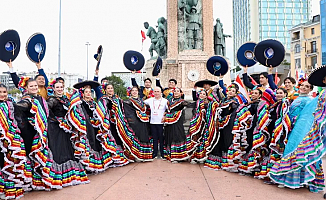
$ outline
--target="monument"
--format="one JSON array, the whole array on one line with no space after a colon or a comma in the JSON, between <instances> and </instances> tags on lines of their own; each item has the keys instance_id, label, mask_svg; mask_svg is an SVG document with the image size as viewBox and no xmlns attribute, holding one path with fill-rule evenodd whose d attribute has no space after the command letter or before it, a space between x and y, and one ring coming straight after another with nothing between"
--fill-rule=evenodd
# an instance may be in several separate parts
<instances>
[{"instance_id":1,"label":"monument","mask_svg":"<svg viewBox=\"0 0 326 200\"><path fill-rule=\"evenodd\" d=\"M226 49L225 38L230 37L232 36L230 35L225 35L224 32L223 28L223 24L221 23L219 18L217 18L216 23L216 25L214 27L214 51L215 55L220 55L225 56L226 54Z\"/></svg>"},{"instance_id":2,"label":"monument","mask_svg":"<svg viewBox=\"0 0 326 200\"><path fill-rule=\"evenodd\" d=\"M214 35L213 0L167 0L167 20L165 21L166 29L162 29L166 38L164 41L166 45L166 55L163 59L163 68L158 78L160 78L162 86L168 86L168 80L172 78L178 80L178 87L181 87L187 100L191 99L191 91L193 88L195 83L200 80L208 79L217 81L219 79L209 73L206 68L206 63L209 58L214 55ZM148 77L154 79L157 77L151 77L153 66L156 60L154 57L146 62L144 69ZM225 75L223 80L226 84L230 84L230 75L229 73ZM152 36L151 38L153 46L157 46L156 51L159 51L157 39L153 41ZM156 35L159 35L158 30ZM158 36L155 38L162 37L162 36ZM165 50L162 47L162 52Z\"/></svg>"}]
</instances>

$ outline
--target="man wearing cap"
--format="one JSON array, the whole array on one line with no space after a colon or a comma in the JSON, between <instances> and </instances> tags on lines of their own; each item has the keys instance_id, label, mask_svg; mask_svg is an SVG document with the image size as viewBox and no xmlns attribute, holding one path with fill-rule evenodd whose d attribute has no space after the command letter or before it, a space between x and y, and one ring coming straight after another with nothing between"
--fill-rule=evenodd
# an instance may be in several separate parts
<instances>
[{"instance_id":1,"label":"man wearing cap","mask_svg":"<svg viewBox=\"0 0 326 200\"><path fill-rule=\"evenodd\" d=\"M141 99L145 100L149 98L154 97L154 93L152 87L151 88L152 83L151 79L147 78L144 81L144 86L141 86L139 87L136 81L135 76L135 71L132 71L131 77L132 85L132 86L136 86L136 87L140 88L139 94Z\"/></svg>"},{"instance_id":2,"label":"man wearing cap","mask_svg":"<svg viewBox=\"0 0 326 200\"><path fill-rule=\"evenodd\" d=\"M44 71L41 67L41 62L37 62L36 65L38 69L38 75L36 75L35 79L37 83L39 90L38 89L38 94L44 98L47 99L48 95L47 91L48 81L47 77ZM9 67L10 74L14 84L18 89L19 85L20 79L16 73L13 69L12 62L7 62L7 64Z\"/></svg>"},{"instance_id":3,"label":"man wearing cap","mask_svg":"<svg viewBox=\"0 0 326 200\"><path fill-rule=\"evenodd\" d=\"M243 80L244 85L249 88L252 89L257 86L260 87L268 88L272 89L275 88L276 90L277 86L275 84L271 86L270 84L269 86L269 82L273 81L273 77L272 74L268 74L267 72L263 72L259 74L259 83L261 84L256 85L252 84L249 80L247 72L248 67L244 67Z\"/></svg>"},{"instance_id":4,"label":"man wearing cap","mask_svg":"<svg viewBox=\"0 0 326 200\"><path fill-rule=\"evenodd\" d=\"M164 149L163 145L164 143L163 130L163 126L165 118L166 111L168 108L168 103L167 99L163 98L162 99L162 95L161 88L157 87L155 87L154 92L154 97L145 100L144 103L149 106L151 111L150 116L150 121L151 133L153 137L153 158L157 158L156 157L158 153L158 140L160 143L160 152L162 159L164 156Z\"/></svg>"}]
</instances>

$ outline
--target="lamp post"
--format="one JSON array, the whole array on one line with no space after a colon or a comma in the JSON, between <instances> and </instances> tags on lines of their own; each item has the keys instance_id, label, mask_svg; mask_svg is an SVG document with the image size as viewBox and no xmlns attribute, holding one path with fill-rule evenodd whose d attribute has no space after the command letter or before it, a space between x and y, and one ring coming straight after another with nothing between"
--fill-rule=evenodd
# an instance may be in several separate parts
<instances>
[{"instance_id":1,"label":"lamp post","mask_svg":"<svg viewBox=\"0 0 326 200\"><path fill-rule=\"evenodd\" d=\"M88 79L88 49L89 45L92 45L88 42L87 41L85 45L87 46L87 81Z\"/></svg>"},{"instance_id":2,"label":"lamp post","mask_svg":"<svg viewBox=\"0 0 326 200\"><path fill-rule=\"evenodd\" d=\"M59 11L59 44L58 59L58 77L62 76L61 75L61 0L60 0Z\"/></svg>"}]
</instances>

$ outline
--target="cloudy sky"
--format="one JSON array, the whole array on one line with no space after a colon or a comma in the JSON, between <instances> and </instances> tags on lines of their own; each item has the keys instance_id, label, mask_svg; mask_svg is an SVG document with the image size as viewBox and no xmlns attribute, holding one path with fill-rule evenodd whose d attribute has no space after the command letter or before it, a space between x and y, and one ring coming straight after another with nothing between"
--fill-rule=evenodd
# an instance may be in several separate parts
<instances>
[{"instance_id":1,"label":"cloudy sky","mask_svg":"<svg viewBox=\"0 0 326 200\"><path fill-rule=\"evenodd\" d=\"M123 55L125 51L130 50L142 51L140 30L145 30L143 27L143 22L148 21L150 25L155 26L159 17L166 17L166 0L119 0L115 1L101 0L62 0L62 23L61 72L76 73L86 76L87 57L86 42L90 42L89 51L89 78L93 77L96 61L93 56L96 52L98 46L102 45L104 50L100 68L100 78L109 75L113 71L127 71L124 67L122 60ZM59 0L1 0L1 6L0 11L2 18L0 24L0 31L11 29L17 30L20 35L21 43L21 50L19 55L13 64L17 71L31 71L36 69L35 65L27 58L25 51L26 42L31 35L36 32L44 33L47 44L46 54L42 64L43 68L47 71L53 72L57 72L58 66L58 47L59 17ZM214 19L220 18L224 26L224 33L232 35L232 0L213 0L214 4ZM227 56L233 62L233 46L232 39L228 38L226 41L227 47ZM150 39L145 40L142 52L146 59L149 59L148 49L150 45ZM313 0L313 14L319 14L319 0ZM1 71L7 71L7 67L5 63L0 63Z\"/></svg>"}]
</instances>

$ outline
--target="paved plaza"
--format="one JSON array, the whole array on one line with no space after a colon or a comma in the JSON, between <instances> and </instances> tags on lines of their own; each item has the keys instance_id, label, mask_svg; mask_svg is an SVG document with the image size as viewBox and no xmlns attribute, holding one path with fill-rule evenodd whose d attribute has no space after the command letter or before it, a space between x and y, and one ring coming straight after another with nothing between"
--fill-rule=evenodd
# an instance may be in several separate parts
<instances>
[{"instance_id":1,"label":"paved plaza","mask_svg":"<svg viewBox=\"0 0 326 200\"><path fill-rule=\"evenodd\" d=\"M186 163L173 164L167 161L157 159L153 162L141 163L133 163L123 167L109 169L104 173L97 175L90 175L89 178L91 182L88 184L69 187L60 190L48 192L46 191L33 191L25 195L21 200L59 200L63 199L76 200L89 200L93 199L100 200L109 200L107 199L122 200L128 199L136 200L157 199L208 200L266 200L270 199L277 200L287 200L291 199L296 200L310 200L323 199L323 193L311 193L305 188L294 190L285 188L281 189L274 185L265 185L262 180L258 180L247 176L242 176L237 173L233 173L222 171L216 171L205 168L201 165Z\"/></svg>"}]
</instances>

